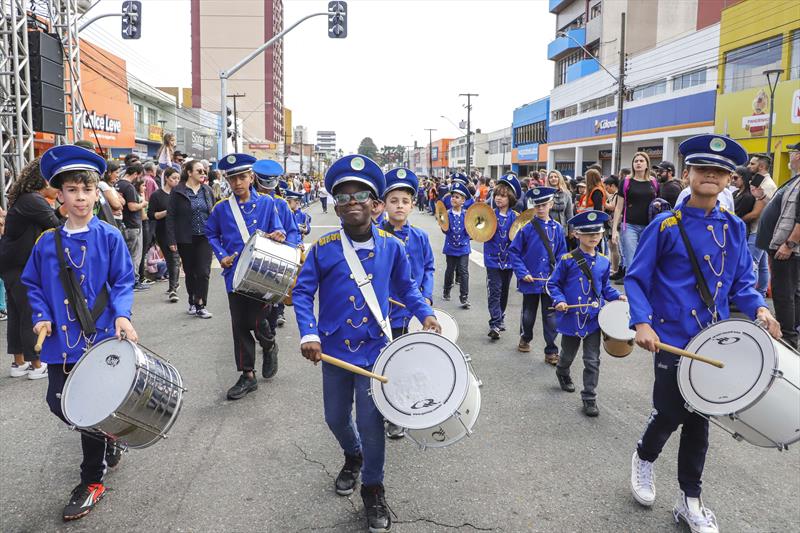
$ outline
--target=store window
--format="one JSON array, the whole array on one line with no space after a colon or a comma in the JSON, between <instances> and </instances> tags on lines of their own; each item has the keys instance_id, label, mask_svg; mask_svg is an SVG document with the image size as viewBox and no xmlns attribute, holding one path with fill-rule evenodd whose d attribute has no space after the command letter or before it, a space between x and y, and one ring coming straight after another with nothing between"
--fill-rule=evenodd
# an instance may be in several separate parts
<instances>
[{"instance_id":1,"label":"store window","mask_svg":"<svg viewBox=\"0 0 800 533\"><path fill-rule=\"evenodd\" d=\"M800 30L794 30L791 35L790 69L789 79L796 79L800 78Z\"/></svg>"},{"instance_id":2,"label":"store window","mask_svg":"<svg viewBox=\"0 0 800 533\"><path fill-rule=\"evenodd\" d=\"M706 68L697 70L681 74L673 78L672 83L672 90L677 91L704 84L706 83Z\"/></svg>"},{"instance_id":3,"label":"store window","mask_svg":"<svg viewBox=\"0 0 800 533\"><path fill-rule=\"evenodd\" d=\"M148 108L148 124L151 125L157 125L158 123L158 117L157 110L153 108Z\"/></svg>"},{"instance_id":4,"label":"store window","mask_svg":"<svg viewBox=\"0 0 800 533\"><path fill-rule=\"evenodd\" d=\"M767 80L762 71L780 68L781 58L781 49L783 37L780 35L770 39L736 49L725 54L724 79L724 93L734 92L765 85Z\"/></svg>"},{"instance_id":5,"label":"store window","mask_svg":"<svg viewBox=\"0 0 800 533\"><path fill-rule=\"evenodd\" d=\"M633 100L638 100L655 96L666 93L666 80L662 80L636 87L631 94L630 99Z\"/></svg>"},{"instance_id":6,"label":"store window","mask_svg":"<svg viewBox=\"0 0 800 533\"><path fill-rule=\"evenodd\" d=\"M138 124L144 124L143 107L141 104L134 104L134 115L135 123Z\"/></svg>"}]
</instances>

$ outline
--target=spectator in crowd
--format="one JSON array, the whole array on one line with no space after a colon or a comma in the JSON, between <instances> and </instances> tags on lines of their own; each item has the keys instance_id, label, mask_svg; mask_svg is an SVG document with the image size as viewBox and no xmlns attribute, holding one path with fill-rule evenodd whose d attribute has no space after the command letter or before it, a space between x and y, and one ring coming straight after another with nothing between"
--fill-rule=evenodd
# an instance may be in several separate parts
<instances>
[{"instance_id":1,"label":"spectator in crowd","mask_svg":"<svg viewBox=\"0 0 800 533\"><path fill-rule=\"evenodd\" d=\"M480 178L478 187L477 188L477 201L486 202L489 196L489 188L487 184L487 178Z\"/></svg>"},{"instance_id":2,"label":"spectator in crowd","mask_svg":"<svg viewBox=\"0 0 800 533\"><path fill-rule=\"evenodd\" d=\"M154 243L147 252L146 257L147 272L149 277L154 281L163 281L167 279L167 267L165 258L158 245Z\"/></svg>"},{"instance_id":3,"label":"spectator in crowd","mask_svg":"<svg viewBox=\"0 0 800 533\"><path fill-rule=\"evenodd\" d=\"M189 303L188 314L209 320L213 316L207 309L208 288L212 255L212 249L205 235L205 225L214 204L212 189L204 183L206 177L204 168L199 161L194 160L184 164L180 181L170 192L168 211L166 221L166 237L171 251L179 253L185 273L185 281Z\"/></svg>"},{"instance_id":4,"label":"spectator in crowd","mask_svg":"<svg viewBox=\"0 0 800 533\"><path fill-rule=\"evenodd\" d=\"M567 221L573 217L574 213L573 203L571 194L562 174L557 170L551 170L546 176L546 185L556 189L553 198L553 203L549 213L550 218L554 220L560 224L566 233L567 231Z\"/></svg>"},{"instance_id":5,"label":"spectator in crowd","mask_svg":"<svg viewBox=\"0 0 800 533\"><path fill-rule=\"evenodd\" d=\"M111 210L114 221L118 228L121 228L123 212L123 202L121 197L115 188L118 179L119 171L119 163L113 160L107 160L107 171L102 177L98 184L98 188L101 193L101 201L105 201Z\"/></svg>"},{"instance_id":6,"label":"spectator in crowd","mask_svg":"<svg viewBox=\"0 0 800 533\"><path fill-rule=\"evenodd\" d=\"M753 191L754 196L758 202L760 197L765 195L764 201L767 203L771 200L777 189L777 185L771 177L769 170L770 170L771 159L768 155L760 154L755 154L751 156L748 166L752 176L759 174L764 176L763 182L757 187L762 191Z\"/></svg>"},{"instance_id":7,"label":"spectator in crowd","mask_svg":"<svg viewBox=\"0 0 800 533\"><path fill-rule=\"evenodd\" d=\"M32 313L25 286L21 281L21 273L41 232L60 225L59 218L65 214L53 209L47 200L55 198L56 192L41 175L38 158L27 164L9 190L7 199L9 207L5 220L3 235L0 239L0 276L3 280L6 292L6 309L8 314L7 335L7 353L14 354L10 372L11 377L27 376L30 380L47 377L47 365L41 362L34 349L37 337L33 332Z\"/></svg>"},{"instance_id":8,"label":"spectator in crowd","mask_svg":"<svg viewBox=\"0 0 800 533\"><path fill-rule=\"evenodd\" d=\"M622 201L617 203L612 222L612 242L619 244L624 262L628 264L632 261L642 232L649 222L649 204L658 196L658 187L656 181L649 176L650 160L648 155L643 152L636 152L632 160L633 174L620 182Z\"/></svg>"},{"instance_id":9,"label":"spectator in crowd","mask_svg":"<svg viewBox=\"0 0 800 533\"><path fill-rule=\"evenodd\" d=\"M744 166L738 166L731 175L731 180L736 189L733 194L734 204L734 212L746 223L748 234L748 247L753 258L754 264L757 270L757 279L756 288L765 298L769 284L769 273L768 258L766 252L755 246L756 229L759 218L765 206L764 202L756 202L751 190L751 181L752 177L749 168Z\"/></svg>"},{"instance_id":10,"label":"spectator in crowd","mask_svg":"<svg viewBox=\"0 0 800 533\"><path fill-rule=\"evenodd\" d=\"M588 210L604 211L605 207L606 193L600 172L595 168L589 168L586 173L585 178L586 183L585 188L587 192L580 197L575 211L578 213Z\"/></svg>"},{"instance_id":11,"label":"spectator in crowd","mask_svg":"<svg viewBox=\"0 0 800 533\"><path fill-rule=\"evenodd\" d=\"M610 218L606 223L606 233L605 238L608 243L611 263L611 274L610 279L615 281L624 276L624 268L618 243L611 242L611 227L612 219ZM615 211L618 199L619 182L616 176L612 175L604 179L604 184L607 194L604 207L604 211L612 215Z\"/></svg>"},{"instance_id":12,"label":"spectator in crowd","mask_svg":"<svg viewBox=\"0 0 800 533\"><path fill-rule=\"evenodd\" d=\"M177 142L174 133L165 133L162 137L162 145L160 146L156 156L160 169L165 169L173 164L174 155Z\"/></svg>"},{"instance_id":13,"label":"spectator in crowd","mask_svg":"<svg viewBox=\"0 0 800 533\"><path fill-rule=\"evenodd\" d=\"M155 241L161 250L165 260L169 283L167 291L168 300L172 303L178 302L179 298L177 294L180 276L180 260L177 252L170 249L169 242L167 235L166 221L172 189L177 186L180 180L180 172L169 166L164 173L164 187L154 192L150 199L148 210L148 218L155 224Z\"/></svg>"},{"instance_id":14,"label":"spectator in crowd","mask_svg":"<svg viewBox=\"0 0 800 533\"><path fill-rule=\"evenodd\" d=\"M319 191L318 191L323 213L327 213L327 205L329 193L325 187L324 182L321 181L319 184Z\"/></svg>"},{"instance_id":15,"label":"spectator in crowd","mask_svg":"<svg viewBox=\"0 0 800 533\"><path fill-rule=\"evenodd\" d=\"M573 183L573 202L576 207L580 200L586 193L586 184L585 180L583 176L578 176Z\"/></svg>"},{"instance_id":16,"label":"spectator in crowd","mask_svg":"<svg viewBox=\"0 0 800 533\"><path fill-rule=\"evenodd\" d=\"M657 165L657 178L660 184L660 189L659 196L668 202L673 210L676 206L678 197L683 189L681 182L675 175L675 167L673 163L669 161L663 161Z\"/></svg>"},{"instance_id":17,"label":"spectator in crowd","mask_svg":"<svg viewBox=\"0 0 800 533\"><path fill-rule=\"evenodd\" d=\"M178 169L182 169L186 159L186 155L181 152L176 150L173 155L173 165Z\"/></svg>"},{"instance_id":18,"label":"spectator in crowd","mask_svg":"<svg viewBox=\"0 0 800 533\"><path fill-rule=\"evenodd\" d=\"M123 162L123 166L126 168L136 163L140 163L140 157L137 155L133 153L129 153L125 155Z\"/></svg>"},{"instance_id":19,"label":"spectator in crowd","mask_svg":"<svg viewBox=\"0 0 800 533\"><path fill-rule=\"evenodd\" d=\"M306 176L303 181L303 193L304 205L307 207L309 204L311 199L310 194L311 190L311 186L310 182Z\"/></svg>"},{"instance_id":20,"label":"spectator in crowd","mask_svg":"<svg viewBox=\"0 0 800 533\"><path fill-rule=\"evenodd\" d=\"M144 171L143 165L137 161L126 166L124 174L115 185L123 201L123 234L132 260L134 272L137 278L134 287L134 291L140 291L149 288L146 284L142 283L143 279L138 269L142 261L143 249L142 214L147 207L147 202L139 196L133 182L139 181Z\"/></svg>"}]
</instances>

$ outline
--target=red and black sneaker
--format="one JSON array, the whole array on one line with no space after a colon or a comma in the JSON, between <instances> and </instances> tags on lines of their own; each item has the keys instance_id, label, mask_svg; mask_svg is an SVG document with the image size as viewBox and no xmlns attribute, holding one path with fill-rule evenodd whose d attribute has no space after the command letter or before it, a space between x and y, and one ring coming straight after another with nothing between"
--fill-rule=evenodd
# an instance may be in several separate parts
<instances>
[{"instance_id":1,"label":"red and black sneaker","mask_svg":"<svg viewBox=\"0 0 800 533\"><path fill-rule=\"evenodd\" d=\"M82 483L73 488L69 501L65 507L63 513L63 517L64 521L76 520L86 516L103 497L105 493L105 486L101 483L95 483L87 485Z\"/></svg>"}]
</instances>

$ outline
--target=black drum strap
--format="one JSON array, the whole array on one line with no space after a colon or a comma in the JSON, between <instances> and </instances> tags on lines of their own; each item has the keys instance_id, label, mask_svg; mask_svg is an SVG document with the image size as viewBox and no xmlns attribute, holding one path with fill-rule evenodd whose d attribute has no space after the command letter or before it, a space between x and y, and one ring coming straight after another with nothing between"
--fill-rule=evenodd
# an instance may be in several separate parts
<instances>
[{"instance_id":1,"label":"black drum strap","mask_svg":"<svg viewBox=\"0 0 800 533\"><path fill-rule=\"evenodd\" d=\"M569 252L583 273L587 278L590 284L592 291L599 300L602 298L597 288L591 270L580 249L577 248Z\"/></svg>"},{"instance_id":2,"label":"black drum strap","mask_svg":"<svg viewBox=\"0 0 800 533\"><path fill-rule=\"evenodd\" d=\"M551 273L554 268L556 263L556 259L554 254L552 245L550 241L547 237L545 230L536 219L534 216L530 223L534 228L544 245L548 254L549 261Z\"/></svg>"},{"instance_id":3,"label":"black drum strap","mask_svg":"<svg viewBox=\"0 0 800 533\"><path fill-rule=\"evenodd\" d=\"M699 263L690 242L686 232L681 221L681 213L673 210L671 212L676 219L680 234L687 251L689 258L691 267L695 277L696 283L696 287L702 300L709 311L715 316L714 309L716 305L713 296L710 291L700 268Z\"/></svg>"},{"instance_id":4,"label":"black drum strap","mask_svg":"<svg viewBox=\"0 0 800 533\"><path fill-rule=\"evenodd\" d=\"M55 231L55 241L57 256L59 264L59 279L65 294L72 308L85 335L91 335L96 333L95 323L107 306L109 295L106 283L98 295L90 313L84 294L73 269L66 264L60 226Z\"/></svg>"}]
</instances>

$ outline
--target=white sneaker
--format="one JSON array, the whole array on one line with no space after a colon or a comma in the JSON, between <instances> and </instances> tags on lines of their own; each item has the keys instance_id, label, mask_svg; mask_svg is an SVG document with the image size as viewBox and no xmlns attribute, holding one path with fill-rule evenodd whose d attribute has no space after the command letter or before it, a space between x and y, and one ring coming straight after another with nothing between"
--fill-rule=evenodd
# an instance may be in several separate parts
<instances>
[{"instance_id":1,"label":"white sneaker","mask_svg":"<svg viewBox=\"0 0 800 533\"><path fill-rule=\"evenodd\" d=\"M40 379L44 378L48 376L47 364L41 362L41 366L38 368L31 367L27 374L28 379L33 380Z\"/></svg>"},{"instance_id":2,"label":"white sneaker","mask_svg":"<svg viewBox=\"0 0 800 533\"><path fill-rule=\"evenodd\" d=\"M28 372L32 367L31 362L24 362L21 366L14 362L13 361L10 370L10 377L22 377L26 376Z\"/></svg>"},{"instance_id":3,"label":"white sneaker","mask_svg":"<svg viewBox=\"0 0 800 533\"><path fill-rule=\"evenodd\" d=\"M196 313L196 309L195 305L191 304L190 303L187 313L189 315L195 315Z\"/></svg>"},{"instance_id":4,"label":"white sneaker","mask_svg":"<svg viewBox=\"0 0 800 533\"><path fill-rule=\"evenodd\" d=\"M656 494L655 487L655 482L654 463L640 459L636 450L634 450L632 458L631 471L631 487L633 496L636 501L643 506L649 507L654 504Z\"/></svg>"},{"instance_id":5,"label":"white sneaker","mask_svg":"<svg viewBox=\"0 0 800 533\"><path fill-rule=\"evenodd\" d=\"M199 307L196 312L196 316L203 319L209 319L213 317L213 314L203 307Z\"/></svg>"},{"instance_id":6,"label":"white sneaker","mask_svg":"<svg viewBox=\"0 0 800 533\"><path fill-rule=\"evenodd\" d=\"M692 498L686 497L683 491L679 491L679 497L673 509L673 515L677 524L681 519L685 521L690 528L691 533L718 533L719 531L715 515L711 510L705 508L700 498Z\"/></svg>"}]
</instances>

